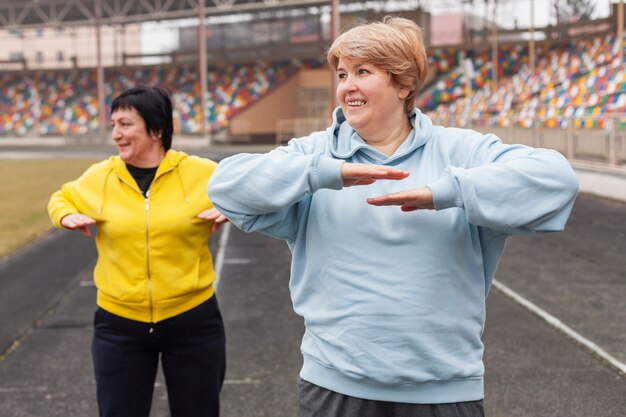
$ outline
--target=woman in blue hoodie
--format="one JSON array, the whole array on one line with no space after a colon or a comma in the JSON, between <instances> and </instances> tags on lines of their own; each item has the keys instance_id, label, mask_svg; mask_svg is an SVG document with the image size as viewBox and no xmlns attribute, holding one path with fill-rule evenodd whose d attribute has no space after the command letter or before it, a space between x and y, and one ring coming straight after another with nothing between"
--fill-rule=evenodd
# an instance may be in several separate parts
<instances>
[{"instance_id":1,"label":"woman in blue hoodie","mask_svg":"<svg viewBox=\"0 0 626 417\"><path fill-rule=\"evenodd\" d=\"M340 35L328 51L328 61L338 78L336 94L340 107L334 111L332 125L326 130L293 141L266 154L239 154L222 161L209 182L208 193L215 206L243 231L258 231L286 241L293 253L290 286L294 310L304 318L305 332L301 346L303 361L298 390L301 417L483 416L483 346L481 339L485 318L485 301L508 236L518 234L532 235L564 229L578 189L577 179L567 160L556 151L502 143L496 136L469 130L436 126L414 106L414 100L427 72L427 58L419 26L404 18L388 17L382 21L358 26Z\"/></svg>"}]
</instances>

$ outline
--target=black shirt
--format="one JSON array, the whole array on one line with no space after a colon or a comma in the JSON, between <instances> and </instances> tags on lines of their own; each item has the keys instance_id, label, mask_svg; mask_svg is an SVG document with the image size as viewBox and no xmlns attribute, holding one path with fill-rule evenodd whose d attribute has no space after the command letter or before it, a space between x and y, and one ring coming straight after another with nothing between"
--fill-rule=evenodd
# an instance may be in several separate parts
<instances>
[{"instance_id":1,"label":"black shirt","mask_svg":"<svg viewBox=\"0 0 626 417\"><path fill-rule=\"evenodd\" d=\"M131 174L135 180L145 198L157 171L158 167L148 168L144 168L136 167L130 164L126 164L128 170Z\"/></svg>"}]
</instances>

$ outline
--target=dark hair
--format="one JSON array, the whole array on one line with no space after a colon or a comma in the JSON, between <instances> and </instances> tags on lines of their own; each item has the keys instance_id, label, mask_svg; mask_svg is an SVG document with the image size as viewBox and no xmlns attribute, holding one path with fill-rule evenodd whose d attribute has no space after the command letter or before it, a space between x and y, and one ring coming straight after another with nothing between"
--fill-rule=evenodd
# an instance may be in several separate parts
<instances>
[{"instance_id":1,"label":"dark hair","mask_svg":"<svg viewBox=\"0 0 626 417\"><path fill-rule=\"evenodd\" d=\"M123 91L121 94L114 99L111 105L111 114L119 109L126 110L135 109L143 119L148 133L158 136L162 144L165 151L169 150L171 146L173 130L173 110L172 101L170 93L167 89L155 86L145 86L141 85Z\"/></svg>"}]
</instances>

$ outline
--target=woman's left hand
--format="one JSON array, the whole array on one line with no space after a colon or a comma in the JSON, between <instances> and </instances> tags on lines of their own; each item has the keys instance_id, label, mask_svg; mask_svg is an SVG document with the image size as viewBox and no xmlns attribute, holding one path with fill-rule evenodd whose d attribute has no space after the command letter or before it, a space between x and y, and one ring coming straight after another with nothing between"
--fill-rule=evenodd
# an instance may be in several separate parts
<instances>
[{"instance_id":1,"label":"woman's left hand","mask_svg":"<svg viewBox=\"0 0 626 417\"><path fill-rule=\"evenodd\" d=\"M401 210L407 212L417 210L430 210L434 209L433 199L431 190L427 187L423 187L417 189L409 190L393 193L378 197L366 199L370 205L383 206L395 205L400 206Z\"/></svg>"},{"instance_id":2,"label":"woman's left hand","mask_svg":"<svg viewBox=\"0 0 626 417\"><path fill-rule=\"evenodd\" d=\"M222 224L229 221L227 217L220 212L215 208L211 208L200 213L197 217L202 220L209 221L214 221L212 228L212 232L217 232Z\"/></svg>"},{"instance_id":3,"label":"woman's left hand","mask_svg":"<svg viewBox=\"0 0 626 417\"><path fill-rule=\"evenodd\" d=\"M368 185L372 184L378 180L401 180L409 176L409 172L372 164L358 163L352 163L344 162L341 169L341 173L343 180L344 187L348 187L358 185Z\"/></svg>"}]
</instances>

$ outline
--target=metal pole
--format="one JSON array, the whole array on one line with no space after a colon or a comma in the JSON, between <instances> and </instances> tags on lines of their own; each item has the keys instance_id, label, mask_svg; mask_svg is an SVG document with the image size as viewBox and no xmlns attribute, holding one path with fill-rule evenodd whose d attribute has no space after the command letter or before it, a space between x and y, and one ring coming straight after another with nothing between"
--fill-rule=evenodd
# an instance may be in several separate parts
<instances>
[{"instance_id":1,"label":"metal pole","mask_svg":"<svg viewBox=\"0 0 626 417\"><path fill-rule=\"evenodd\" d=\"M624 17L623 8L623 0L618 3L617 16L617 36L616 40L619 46L618 51L618 60L620 68L623 66L623 50L624 46L623 37Z\"/></svg>"},{"instance_id":2,"label":"metal pole","mask_svg":"<svg viewBox=\"0 0 626 417\"><path fill-rule=\"evenodd\" d=\"M94 3L95 7L96 23L96 54L97 66L96 64L97 71L96 75L97 79L97 94L98 98L99 120L98 125L101 138L99 139L104 139L106 128L106 114L104 84L104 72L102 64L101 39L101 5L99 0Z\"/></svg>"},{"instance_id":3,"label":"metal pole","mask_svg":"<svg viewBox=\"0 0 626 417\"><path fill-rule=\"evenodd\" d=\"M608 164L612 166L617 166L616 145L617 140L616 129L618 120L614 118L609 118L611 119L607 119L607 123L610 123L610 129L607 136L608 142Z\"/></svg>"},{"instance_id":4,"label":"metal pole","mask_svg":"<svg viewBox=\"0 0 626 417\"><path fill-rule=\"evenodd\" d=\"M535 50L534 27L534 0L530 0L530 29L529 52L529 64L532 75L535 70Z\"/></svg>"},{"instance_id":5,"label":"metal pole","mask_svg":"<svg viewBox=\"0 0 626 417\"><path fill-rule=\"evenodd\" d=\"M332 44L337 37L339 36L340 28L339 0L330 0L331 11L330 15L331 20L330 31L330 43ZM337 82L335 74L334 67L331 71L331 81L330 102L331 112L338 104L336 98L336 94Z\"/></svg>"},{"instance_id":6,"label":"metal pole","mask_svg":"<svg viewBox=\"0 0 626 417\"><path fill-rule=\"evenodd\" d=\"M122 59L122 65L126 66L125 65L125 59L124 57L127 51L126 27L124 24L122 27L122 54L123 52Z\"/></svg>"},{"instance_id":7,"label":"metal pole","mask_svg":"<svg viewBox=\"0 0 626 417\"><path fill-rule=\"evenodd\" d=\"M113 44L113 60L112 65L117 67L118 63L118 58L119 52L118 47L119 47L118 43L119 39L119 27L115 26L112 26Z\"/></svg>"},{"instance_id":8,"label":"metal pole","mask_svg":"<svg viewBox=\"0 0 626 417\"><path fill-rule=\"evenodd\" d=\"M207 138L208 133L207 112L207 94L208 96L207 75L208 70L207 61L205 15L204 11L205 5L205 0L198 0L198 67L200 84L201 98L201 109L200 113L202 118L201 127L201 133L203 138Z\"/></svg>"},{"instance_id":9,"label":"metal pole","mask_svg":"<svg viewBox=\"0 0 626 417\"><path fill-rule=\"evenodd\" d=\"M497 0L494 0L493 14L492 35L492 77L494 88L494 92L497 87L498 81L498 39L497 16Z\"/></svg>"},{"instance_id":10,"label":"metal pole","mask_svg":"<svg viewBox=\"0 0 626 417\"><path fill-rule=\"evenodd\" d=\"M32 83L31 88L35 96L34 104L35 106L34 110L35 120L35 132L36 132L35 136L40 137L42 136L41 123L42 116L41 112L42 104L42 100L40 92L38 91L36 83L32 76L30 82Z\"/></svg>"}]
</instances>

